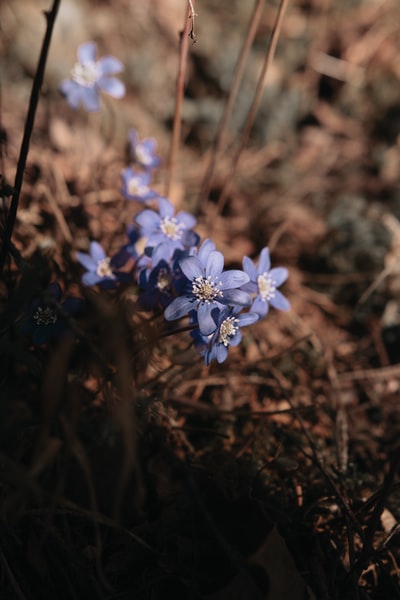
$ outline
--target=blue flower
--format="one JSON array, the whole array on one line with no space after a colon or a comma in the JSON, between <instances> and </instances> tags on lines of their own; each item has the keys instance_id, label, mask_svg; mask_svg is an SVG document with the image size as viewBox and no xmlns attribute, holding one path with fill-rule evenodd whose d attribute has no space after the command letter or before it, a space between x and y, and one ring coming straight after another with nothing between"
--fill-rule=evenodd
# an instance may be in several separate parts
<instances>
[{"instance_id":1,"label":"blue flower","mask_svg":"<svg viewBox=\"0 0 400 600\"><path fill-rule=\"evenodd\" d=\"M130 167L125 168L121 173L122 181L122 193L127 200L135 200L143 202L154 198L158 195L155 191L150 189L149 185L151 178L150 172L138 172Z\"/></svg>"},{"instance_id":2,"label":"blue flower","mask_svg":"<svg viewBox=\"0 0 400 600\"><path fill-rule=\"evenodd\" d=\"M115 288L118 282L127 282L131 280L130 274L118 271L119 262L114 259L109 258L100 244L94 241L90 245L90 254L76 252L79 263L88 271L82 275L82 283L87 286L93 286L98 284L105 288Z\"/></svg>"},{"instance_id":3,"label":"blue flower","mask_svg":"<svg viewBox=\"0 0 400 600\"><path fill-rule=\"evenodd\" d=\"M140 142L136 132L133 128L128 134L130 143L132 157L134 161L144 169L146 170L153 169L159 166L161 162L161 159L155 155L156 141L154 138L146 138Z\"/></svg>"},{"instance_id":4,"label":"blue flower","mask_svg":"<svg viewBox=\"0 0 400 600\"><path fill-rule=\"evenodd\" d=\"M40 298L33 299L28 312L28 318L19 329L20 333L31 335L32 344L36 345L40 345L47 342L52 339L57 339L68 330L68 323L66 317L75 315L80 311L84 304L83 299L76 297L70 297L60 304L62 296L62 291L60 286L57 282L53 282L47 288Z\"/></svg>"},{"instance_id":5,"label":"blue flower","mask_svg":"<svg viewBox=\"0 0 400 600\"><path fill-rule=\"evenodd\" d=\"M172 301L174 290L174 273L171 264L171 252L167 243L161 243L152 252L150 267L142 269L139 274L139 286L141 290L138 301L140 306L146 310L152 310L159 304L164 308Z\"/></svg>"},{"instance_id":6,"label":"blue flower","mask_svg":"<svg viewBox=\"0 0 400 600\"><path fill-rule=\"evenodd\" d=\"M268 313L270 304L275 308L279 310L290 310L290 304L287 299L277 288L286 281L288 274L288 269L281 267L271 268L270 253L267 246L261 252L257 268L249 257L245 256L243 259L243 268L250 278L250 282L241 288L250 293L255 293L256 296L250 310L257 313L262 317Z\"/></svg>"},{"instance_id":7,"label":"blue flower","mask_svg":"<svg viewBox=\"0 0 400 600\"><path fill-rule=\"evenodd\" d=\"M77 51L78 61L74 66L71 72L71 78L63 81L60 87L60 91L66 98L68 103L73 109L77 109L82 102L87 111L92 112L100 111L100 102L99 95L100 89L115 98L120 98L124 96L125 92L125 86L120 80L110 76L116 73L121 72L124 68L121 62L113 56L106 56L96 61L96 54L97 50L95 42L88 42L79 46Z\"/></svg>"},{"instance_id":8,"label":"blue flower","mask_svg":"<svg viewBox=\"0 0 400 600\"><path fill-rule=\"evenodd\" d=\"M166 242L171 249L185 249L197 245L200 237L191 229L196 223L196 219L191 215L185 211L181 211L176 214L173 206L167 198L158 197L158 201L159 213L149 209L142 210L135 218L135 222L140 226L141 235L147 239L146 246L150 247L154 247L160 243Z\"/></svg>"},{"instance_id":9,"label":"blue flower","mask_svg":"<svg viewBox=\"0 0 400 600\"><path fill-rule=\"evenodd\" d=\"M215 322L216 328L214 332L208 336L202 335L198 329L190 333L194 339L194 343L201 356L203 356L206 365L209 365L214 358L219 363L224 362L228 355L229 346L237 346L240 342L242 338L242 334L240 328L254 323L259 319L259 315L251 312L238 314L241 308L228 308L226 307L221 310L215 309L212 312L212 316Z\"/></svg>"},{"instance_id":10,"label":"blue flower","mask_svg":"<svg viewBox=\"0 0 400 600\"><path fill-rule=\"evenodd\" d=\"M166 320L175 320L196 309L200 332L204 335L209 335L215 331L216 325L211 313L216 308L221 309L224 305L244 307L251 304L251 298L249 294L239 288L250 280L248 275L240 270L230 270L223 272L224 259L223 254L215 250L209 250L209 246L203 246L204 251L195 256L190 256L180 260L179 265L188 282L183 294L174 299L164 312Z\"/></svg>"}]
</instances>

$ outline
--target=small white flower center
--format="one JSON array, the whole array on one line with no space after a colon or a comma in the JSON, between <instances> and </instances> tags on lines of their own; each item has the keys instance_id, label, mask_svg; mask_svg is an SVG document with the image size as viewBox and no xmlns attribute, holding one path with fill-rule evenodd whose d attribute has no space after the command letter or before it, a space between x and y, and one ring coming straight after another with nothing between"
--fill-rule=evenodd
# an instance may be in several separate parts
<instances>
[{"instance_id":1,"label":"small white flower center","mask_svg":"<svg viewBox=\"0 0 400 600\"><path fill-rule=\"evenodd\" d=\"M33 316L33 318L37 325L41 326L43 325L45 326L56 323L57 319L57 315L54 310L49 307L43 307L39 306Z\"/></svg>"},{"instance_id":2,"label":"small white flower center","mask_svg":"<svg viewBox=\"0 0 400 600\"><path fill-rule=\"evenodd\" d=\"M220 343L225 346L229 346L231 338L236 334L240 327L236 324L240 321L236 318L232 316L224 320L220 326L219 331L218 343Z\"/></svg>"},{"instance_id":3,"label":"small white flower center","mask_svg":"<svg viewBox=\"0 0 400 600\"><path fill-rule=\"evenodd\" d=\"M185 228L184 224L177 222L176 218L165 217L160 224L160 228L164 235L169 238L173 240L178 240L180 239Z\"/></svg>"},{"instance_id":4,"label":"small white flower center","mask_svg":"<svg viewBox=\"0 0 400 600\"><path fill-rule=\"evenodd\" d=\"M110 266L110 258L107 257L103 259L99 261L98 260L96 272L99 277L108 277L115 278L115 275L114 275Z\"/></svg>"},{"instance_id":5,"label":"small white flower center","mask_svg":"<svg viewBox=\"0 0 400 600\"><path fill-rule=\"evenodd\" d=\"M71 79L80 85L87 87L93 87L100 77L100 69L98 63L93 61L89 61L84 64L77 62L74 66L71 71Z\"/></svg>"},{"instance_id":6,"label":"small white flower center","mask_svg":"<svg viewBox=\"0 0 400 600\"><path fill-rule=\"evenodd\" d=\"M140 144L135 147L135 156L138 163L145 166L150 165L152 161L152 157L150 152L141 144Z\"/></svg>"},{"instance_id":7,"label":"small white flower center","mask_svg":"<svg viewBox=\"0 0 400 600\"><path fill-rule=\"evenodd\" d=\"M158 275L157 282L157 288L162 292L169 292L171 288L171 283L170 276L167 270L165 269L161 269Z\"/></svg>"},{"instance_id":8,"label":"small white flower center","mask_svg":"<svg viewBox=\"0 0 400 600\"><path fill-rule=\"evenodd\" d=\"M257 280L258 288L262 301L269 301L274 297L276 288L276 283L271 277L268 272L264 272L264 273L258 276Z\"/></svg>"},{"instance_id":9,"label":"small white flower center","mask_svg":"<svg viewBox=\"0 0 400 600\"><path fill-rule=\"evenodd\" d=\"M217 283L212 281L210 276L206 277L200 276L193 280L192 285L192 293L196 296L197 300L207 303L214 302L219 298L223 297L223 292L219 289L218 285L221 285L221 282Z\"/></svg>"},{"instance_id":10,"label":"small white flower center","mask_svg":"<svg viewBox=\"0 0 400 600\"><path fill-rule=\"evenodd\" d=\"M133 177L128 181L127 188L129 195L134 196L140 197L143 196L148 193L148 189L149 189L146 185L142 185L139 178Z\"/></svg>"}]
</instances>

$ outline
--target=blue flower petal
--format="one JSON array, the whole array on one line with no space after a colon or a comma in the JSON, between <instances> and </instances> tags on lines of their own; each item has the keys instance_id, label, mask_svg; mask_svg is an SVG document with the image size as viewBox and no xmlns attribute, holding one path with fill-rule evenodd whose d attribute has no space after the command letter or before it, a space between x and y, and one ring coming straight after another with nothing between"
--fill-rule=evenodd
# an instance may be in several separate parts
<instances>
[{"instance_id":1,"label":"blue flower petal","mask_svg":"<svg viewBox=\"0 0 400 600\"><path fill-rule=\"evenodd\" d=\"M186 229L190 229L194 227L195 226L197 221L195 217L189 213L185 211L181 211L177 213L176 218L178 222L184 224L184 225Z\"/></svg>"},{"instance_id":2,"label":"blue flower petal","mask_svg":"<svg viewBox=\"0 0 400 600\"><path fill-rule=\"evenodd\" d=\"M222 282L221 289L224 290L231 288L236 288L241 286L249 282L249 277L246 273L241 270L229 270L224 272L220 276L220 281Z\"/></svg>"},{"instance_id":3,"label":"blue flower petal","mask_svg":"<svg viewBox=\"0 0 400 600\"><path fill-rule=\"evenodd\" d=\"M206 239L202 244L199 249L197 256L201 263L204 265L206 264L208 256L212 250L213 251L214 251L216 247L214 243L211 239Z\"/></svg>"},{"instance_id":4,"label":"blue flower petal","mask_svg":"<svg viewBox=\"0 0 400 600\"><path fill-rule=\"evenodd\" d=\"M223 344L218 344L215 348L215 357L219 364L225 361L228 355L228 347L227 347Z\"/></svg>"},{"instance_id":5,"label":"blue flower petal","mask_svg":"<svg viewBox=\"0 0 400 600\"><path fill-rule=\"evenodd\" d=\"M149 233L159 229L161 221L160 215L154 211L150 209L144 209L143 211L139 212L136 216L134 220L143 230L141 235L148 235Z\"/></svg>"},{"instance_id":6,"label":"blue flower petal","mask_svg":"<svg viewBox=\"0 0 400 600\"><path fill-rule=\"evenodd\" d=\"M250 295L243 291L239 289L228 289L223 291L223 298L219 298L219 302L227 305L236 306L241 306L243 307L251 305L251 299Z\"/></svg>"},{"instance_id":7,"label":"blue flower petal","mask_svg":"<svg viewBox=\"0 0 400 600\"><path fill-rule=\"evenodd\" d=\"M92 271L93 272L88 272L82 275L82 283L87 286L91 286L95 285L101 281L101 279L96 273Z\"/></svg>"},{"instance_id":8,"label":"blue flower petal","mask_svg":"<svg viewBox=\"0 0 400 600\"><path fill-rule=\"evenodd\" d=\"M200 332L204 335L209 335L216 330L217 326L213 317L212 312L215 308L215 305L213 303L209 303L201 302L198 307L197 315L198 319L199 327Z\"/></svg>"},{"instance_id":9,"label":"blue flower petal","mask_svg":"<svg viewBox=\"0 0 400 600\"><path fill-rule=\"evenodd\" d=\"M282 267L277 267L270 270L269 274L271 278L275 283L276 287L280 286L283 283L287 280L288 276L288 271L286 268Z\"/></svg>"},{"instance_id":10,"label":"blue flower petal","mask_svg":"<svg viewBox=\"0 0 400 600\"><path fill-rule=\"evenodd\" d=\"M97 267L97 261L95 261L90 255L77 251L79 252L76 253L77 259L82 266L89 271L95 271Z\"/></svg>"},{"instance_id":11,"label":"blue flower petal","mask_svg":"<svg viewBox=\"0 0 400 600\"><path fill-rule=\"evenodd\" d=\"M92 257L96 263L99 261L103 260L106 258L106 254L104 250L101 245L97 242L93 240L90 244L90 253Z\"/></svg>"},{"instance_id":12,"label":"blue flower petal","mask_svg":"<svg viewBox=\"0 0 400 600\"><path fill-rule=\"evenodd\" d=\"M261 274L270 270L271 265L270 256L270 252L268 247L264 247L260 254L258 266L258 274Z\"/></svg>"},{"instance_id":13,"label":"blue flower petal","mask_svg":"<svg viewBox=\"0 0 400 600\"><path fill-rule=\"evenodd\" d=\"M193 309L194 299L193 297L183 296L174 299L171 304L170 303L164 312L164 316L166 320L175 320L187 314L191 310Z\"/></svg>"},{"instance_id":14,"label":"blue flower petal","mask_svg":"<svg viewBox=\"0 0 400 600\"><path fill-rule=\"evenodd\" d=\"M255 312L255 313L259 314L260 318L265 316L268 314L269 310L269 305L268 301L265 300L263 301L260 296L257 296L251 307L251 312Z\"/></svg>"},{"instance_id":15,"label":"blue flower petal","mask_svg":"<svg viewBox=\"0 0 400 600\"><path fill-rule=\"evenodd\" d=\"M53 281L55 282L50 283L47 288L45 292L46 296L48 295L52 295L55 301L59 302L62 296L62 292L61 287L57 281Z\"/></svg>"},{"instance_id":16,"label":"blue flower petal","mask_svg":"<svg viewBox=\"0 0 400 600\"><path fill-rule=\"evenodd\" d=\"M230 338L229 342L229 346L235 347L235 346L239 345L242 339L242 334L240 330L238 330L235 335Z\"/></svg>"},{"instance_id":17,"label":"blue flower petal","mask_svg":"<svg viewBox=\"0 0 400 600\"><path fill-rule=\"evenodd\" d=\"M82 44L78 47L77 52L78 59L80 63L84 64L90 62L95 62L97 53L97 46L95 42L90 41Z\"/></svg>"},{"instance_id":18,"label":"blue flower petal","mask_svg":"<svg viewBox=\"0 0 400 600\"><path fill-rule=\"evenodd\" d=\"M118 99L123 97L126 91L125 86L119 79L107 77L103 77L98 80L97 85L98 87L107 93L111 96Z\"/></svg>"},{"instance_id":19,"label":"blue flower petal","mask_svg":"<svg viewBox=\"0 0 400 600\"><path fill-rule=\"evenodd\" d=\"M239 323L239 327L251 325L259 320L259 314L251 312L247 312L249 313L243 313L237 316Z\"/></svg>"},{"instance_id":20,"label":"blue flower petal","mask_svg":"<svg viewBox=\"0 0 400 600\"><path fill-rule=\"evenodd\" d=\"M167 198L163 197L159 197L157 201L158 202L159 212L162 219L166 217L173 217L175 212L174 206L172 204Z\"/></svg>"},{"instance_id":21,"label":"blue flower petal","mask_svg":"<svg viewBox=\"0 0 400 600\"><path fill-rule=\"evenodd\" d=\"M102 76L110 75L116 73L118 73L124 70L124 66L121 61L116 58L112 56L105 56L99 59L98 63Z\"/></svg>"},{"instance_id":22,"label":"blue flower petal","mask_svg":"<svg viewBox=\"0 0 400 600\"><path fill-rule=\"evenodd\" d=\"M258 287L257 283L251 281L239 287L242 289L242 290L250 294L258 293Z\"/></svg>"},{"instance_id":23,"label":"blue flower petal","mask_svg":"<svg viewBox=\"0 0 400 600\"><path fill-rule=\"evenodd\" d=\"M179 265L182 271L187 278L192 281L198 277L204 276L204 270L198 258L190 256L182 259L179 261Z\"/></svg>"},{"instance_id":24,"label":"blue flower petal","mask_svg":"<svg viewBox=\"0 0 400 600\"><path fill-rule=\"evenodd\" d=\"M256 267L254 263L249 257L245 256L242 261L243 269L249 276L251 281L256 281L257 277L257 271Z\"/></svg>"},{"instance_id":25,"label":"blue flower petal","mask_svg":"<svg viewBox=\"0 0 400 600\"><path fill-rule=\"evenodd\" d=\"M209 253L207 258L206 265L206 275L213 277L219 277L222 272L224 264L224 258L222 253L218 251L214 250Z\"/></svg>"},{"instance_id":26,"label":"blue flower petal","mask_svg":"<svg viewBox=\"0 0 400 600\"><path fill-rule=\"evenodd\" d=\"M85 107L88 112L98 112L100 109L100 102L97 90L93 88L85 87L87 88L82 88L82 95L81 99Z\"/></svg>"},{"instance_id":27,"label":"blue flower petal","mask_svg":"<svg viewBox=\"0 0 400 600\"><path fill-rule=\"evenodd\" d=\"M283 310L285 311L290 310L290 303L284 295L278 290L276 290L273 297L270 300L270 304L275 308L279 310Z\"/></svg>"}]
</instances>

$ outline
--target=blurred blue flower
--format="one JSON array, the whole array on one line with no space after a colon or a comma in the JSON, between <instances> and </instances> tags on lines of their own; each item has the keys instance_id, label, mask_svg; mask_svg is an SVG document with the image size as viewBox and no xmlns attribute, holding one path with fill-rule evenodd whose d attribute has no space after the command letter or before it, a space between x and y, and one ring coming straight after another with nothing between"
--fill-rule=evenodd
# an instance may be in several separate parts
<instances>
[{"instance_id":1,"label":"blurred blue flower","mask_svg":"<svg viewBox=\"0 0 400 600\"><path fill-rule=\"evenodd\" d=\"M215 250L208 251L208 246L206 251L194 256L185 257L179 261L180 268L187 279L187 283L182 294L173 300L164 311L164 315L167 320L175 320L187 314L192 310L196 310L200 332L204 335L208 335L214 332L216 328L216 323L211 313L216 308L220 309L225 305L243 307L251 304L251 298L249 294L239 288L250 280L248 275L240 270L233 270L223 271L224 259L223 254Z\"/></svg>"},{"instance_id":2,"label":"blurred blue flower","mask_svg":"<svg viewBox=\"0 0 400 600\"><path fill-rule=\"evenodd\" d=\"M243 268L250 278L250 282L241 287L243 290L256 295L250 310L258 314L262 317L268 313L270 304L275 308L281 310L290 310L290 304L286 297L277 289L280 285L284 283L288 277L288 269L281 267L271 268L270 253L267 246L261 252L257 268L253 261L247 255L243 259Z\"/></svg>"},{"instance_id":3,"label":"blurred blue flower","mask_svg":"<svg viewBox=\"0 0 400 600\"><path fill-rule=\"evenodd\" d=\"M141 141L140 142L136 131L133 129L128 133L133 160L145 170L153 169L159 166L162 160L155 154L156 146L156 140L153 138L146 138Z\"/></svg>"},{"instance_id":4,"label":"blurred blue flower","mask_svg":"<svg viewBox=\"0 0 400 600\"><path fill-rule=\"evenodd\" d=\"M175 210L172 204L167 198L159 197L157 201L158 203L159 213L149 209L142 210L135 218L136 225L139 225L141 235L147 239L146 246L150 247L154 247L163 242L167 243L171 250L188 248L197 245L199 237L192 229L196 223L196 219L190 214L184 211L180 211L175 216Z\"/></svg>"},{"instance_id":5,"label":"blurred blue flower","mask_svg":"<svg viewBox=\"0 0 400 600\"><path fill-rule=\"evenodd\" d=\"M82 275L82 283L87 286L93 286L97 284L104 288L115 288L118 282L127 283L132 280L132 276L128 273L117 271L120 265L119 261L108 257L100 244L94 241L90 245L90 254L79 252L76 253L78 261L88 271Z\"/></svg>"},{"instance_id":6,"label":"blurred blue flower","mask_svg":"<svg viewBox=\"0 0 400 600\"><path fill-rule=\"evenodd\" d=\"M158 195L155 191L150 189L149 184L151 180L151 173L147 171L141 172L136 171L131 167L127 167L121 172L122 182L122 193L127 200L135 200L143 202L154 198Z\"/></svg>"},{"instance_id":7,"label":"blurred blue flower","mask_svg":"<svg viewBox=\"0 0 400 600\"><path fill-rule=\"evenodd\" d=\"M236 346L241 342L242 336L240 328L254 323L259 319L259 315L251 312L243 313L239 314L240 308L229 308L225 307L221 310L215 309L212 312L212 317L215 322L216 328L214 332L207 336L202 335L198 329L191 332L195 346L199 353L204 359L206 365L209 365L215 358L220 364L226 360L230 346Z\"/></svg>"},{"instance_id":8,"label":"blurred blue flower","mask_svg":"<svg viewBox=\"0 0 400 600\"><path fill-rule=\"evenodd\" d=\"M79 46L77 51L78 61L71 71L71 78L63 81L60 86L60 91L66 98L68 103L72 108L77 109L82 102L87 111L92 112L100 111L100 105L99 92L103 91L115 98L120 98L124 96L125 92L125 86L119 79L110 76L124 70L122 63L113 56L106 56L96 61L97 48L95 42L88 42Z\"/></svg>"},{"instance_id":9,"label":"blurred blue flower","mask_svg":"<svg viewBox=\"0 0 400 600\"><path fill-rule=\"evenodd\" d=\"M75 315L81 310L84 304L83 299L76 297L70 297L66 299L61 303L62 293L61 287L56 281L49 285L40 298L33 299L27 313L27 319L19 328L19 333L30 335L33 345L40 345L58 338L68 330L68 317Z\"/></svg>"}]
</instances>

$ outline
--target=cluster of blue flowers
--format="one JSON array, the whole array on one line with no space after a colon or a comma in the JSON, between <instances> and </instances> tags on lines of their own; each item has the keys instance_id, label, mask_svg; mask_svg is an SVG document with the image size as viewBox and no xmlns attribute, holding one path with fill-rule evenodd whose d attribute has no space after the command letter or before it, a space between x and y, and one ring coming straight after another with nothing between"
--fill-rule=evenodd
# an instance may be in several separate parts
<instances>
[{"instance_id":1,"label":"cluster of blue flowers","mask_svg":"<svg viewBox=\"0 0 400 600\"><path fill-rule=\"evenodd\" d=\"M134 262L133 280L137 283L139 290L138 303L143 310L155 310L162 308L165 319L170 322L187 316L193 328L192 335L194 344L207 365L214 359L221 363L225 360L230 346L236 346L241 340L241 327L254 323L268 313L270 305L281 310L288 310L291 306L278 288L288 277L288 269L281 267L271 268L270 255L267 247L262 250L258 266L248 257L243 258L243 269L224 270L224 256L216 248L212 240L207 239L200 244L200 239L194 228L197 222L194 216L184 211L177 212L169 199L161 196L151 188L153 170L161 164L156 152L156 141L151 137L140 142L136 132L132 130L129 135L133 165L122 171L122 193L127 200L135 200L147 206L135 216L127 231L129 242L112 258L107 257L101 246L95 242L91 243L90 254L77 253L78 260L87 270L82 279L85 285L99 285L103 287L113 287L130 277L123 269L129 260ZM139 247L145 247L141 253Z\"/></svg>"},{"instance_id":2,"label":"cluster of blue flowers","mask_svg":"<svg viewBox=\"0 0 400 600\"><path fill-rule=\"evenodd\" d=\"M289 302L278 289L288 278L288 270L282 267L271 268L269 248L262 249L257 266L248 256L243 258L243 269L224 270L224 257L210 238L200 243L199 235L195 232L196 218L184 210L177 212L169 199L160 195L151 187L154 171L162 163L156 152L156 141L152 138L140 140L136 132L132 129L129 133L131 164L121 172L121 191L126 200L141 203L145 207L137 213L127 231L128 242L113 257L109 257L98 242L92 240L89 253L77 252L77 259L86 270L81 279L85 286L99 286L103 288L114 288L119 285L135 283L139 289L138 302L141 309L148 311L162 310L166 321L174 321L186 316L192 328L191 333L194 345L207 365L214 359L221 363L227 358L229 347L238 345L242 339L241 328L254 323L268 314L270 305L279 310L289 310ZM123 84L111 75L122 70L122 64L111 55L96 61L96 47L93 41L78 47L78 62L72 70L71 79L62 82L61 89L71 107L76 108L82 103L88 111L99 110L99 90L107 92L115 97L121 97L125 91ZM52 311L43 308L39 317L33 317L37 323L51 322L48 317ZM70 305L76 310L77 302ZM35 306L35 316L40 307Z\"/></svg>"}]
</instances>

